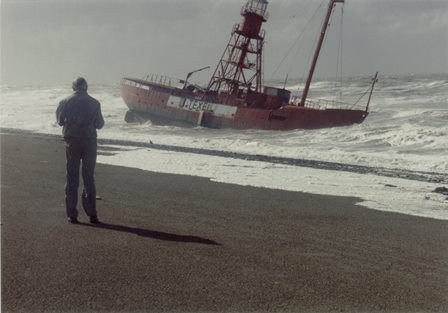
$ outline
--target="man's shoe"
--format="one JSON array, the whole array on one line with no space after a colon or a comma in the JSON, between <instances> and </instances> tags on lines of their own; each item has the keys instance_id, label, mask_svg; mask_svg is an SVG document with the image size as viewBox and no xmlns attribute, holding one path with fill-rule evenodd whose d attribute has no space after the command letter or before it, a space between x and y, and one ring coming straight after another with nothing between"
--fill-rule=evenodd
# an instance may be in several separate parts
<instances>
[{"instance_id":1,"label":"man's shoe","mask_svg":"<svg viewBox=\"0 0 448 313\"><path fill-rule=\"evenodd\" d=\"M78 224L78 222L77 218L73 218L69 217L68 220L69 223L74 224Z\"/></svg>"},{"instance_id":2,"label":"man's shoe","mask_svg":"<svg viewBox=\"0 0 448 313\"><path fill-rule=\"evenodd\" d=\"M99 224L100 222L97 216L90 216L90 223L95 224Z\"/></svg>"}]
</instances>

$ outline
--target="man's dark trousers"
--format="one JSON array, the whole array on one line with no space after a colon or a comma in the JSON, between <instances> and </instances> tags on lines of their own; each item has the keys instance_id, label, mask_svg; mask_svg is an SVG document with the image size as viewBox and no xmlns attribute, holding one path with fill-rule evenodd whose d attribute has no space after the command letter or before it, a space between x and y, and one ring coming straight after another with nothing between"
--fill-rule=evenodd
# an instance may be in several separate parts
<instances>
[{"instance_id":1,"label":"man's dark trousers","mask_svg":"<svg viewBox=\"0 0 448 313\"><path fill-rule=\"evenodd\" d=\"M82 204L85 211L88 216L97 216L96 207L96 191L94 179L94 175L97 153L97 142L96 138L66 138L67 177L65 193L66 193L66 204L67 216L71 218L77 218L78 214L77 207L78 197L79 175L80 166L82 163L82 175L84 184L84 188L82 196Z\"/></svg>"}]
</instances>

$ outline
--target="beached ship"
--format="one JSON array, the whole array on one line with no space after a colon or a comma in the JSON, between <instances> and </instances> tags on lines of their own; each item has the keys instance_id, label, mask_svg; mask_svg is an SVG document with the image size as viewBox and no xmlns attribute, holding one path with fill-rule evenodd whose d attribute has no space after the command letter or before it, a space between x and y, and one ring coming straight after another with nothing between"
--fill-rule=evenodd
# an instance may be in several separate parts
<instances>
[{"instance_id":1,"label":"beached ship","mask_svg":"<svg viewBox=\"0 0 448 313\"><path fill-rule=\"evenodd\" d=\"M262 75L263 50L265 33L260 27L268 20L267 0L248 0L241 10L243 22L234 26L230 40L207 86L203 87L188 83L191 74L209 67L190 72L185 79L176 81L162 76L153 76L142 79L126 77L121 80L121 94L129 110L124 118L128 122L149 119L157 123L177 123L217 128L256 129L279 130L324 128L350 125L363 122L369 112L369 103L376 80L376 74L368 95L367 105L360 107L356 105L337 103L329 101L317 101L308 99L308 94L333 8L345 0L330 0L327 12L317 44L305 86L300 97L295 100L290 91L284 88L263 86Z\"/></svg>"}]
</instances>

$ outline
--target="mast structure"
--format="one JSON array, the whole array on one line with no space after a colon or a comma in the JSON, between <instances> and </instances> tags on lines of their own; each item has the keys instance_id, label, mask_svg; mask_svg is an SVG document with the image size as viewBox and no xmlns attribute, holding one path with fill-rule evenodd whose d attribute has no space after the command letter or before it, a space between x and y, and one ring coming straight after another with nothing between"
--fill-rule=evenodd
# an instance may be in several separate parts
<instances>
[{"instance_id":1,"label":"mast structure","mask_svg":"<svg viewBox=\"0 0 448 313\"><path fill-rule=\"evenodd\" d=\"M334 7L337 3L344 3L346 0L330 0L328 7L327 13L322 27L320 36L316 48L312 62L304 89L299 106L304 106L308 95L309 90L315 70L320 53L327 29L329 25L330 18Z\"/></svg>"},{"instance_id":2,"label":"mast structure","mask_svg":"<svg viewBox=\"0 0 448 313\"><path fill-rule=\"evenodd\" d=\"M230 94L236 94L243 89L257 92L261 92L262 86L262 55L265 32L261 29L262 23L266 22L268 18L267 8L268 0L248 0L241 10L241 14L243 17L243 22L234 26L229 42L216 68L208 85L207 91L224 92Z\"/></svg>"},{"instance_id":3,"label":"mast structure","mask_svg":"<svg viewBox=\"0 0 448 313\"><path fill-rule=\"evenodd\" d=\"M374 78L373 77L372 82L371 88L370 90L368 99L365 111L367 112L369 111L369 107L372 95L375 85L378 81L378 72L376 72Z\"/></svg>"}]
</instances>

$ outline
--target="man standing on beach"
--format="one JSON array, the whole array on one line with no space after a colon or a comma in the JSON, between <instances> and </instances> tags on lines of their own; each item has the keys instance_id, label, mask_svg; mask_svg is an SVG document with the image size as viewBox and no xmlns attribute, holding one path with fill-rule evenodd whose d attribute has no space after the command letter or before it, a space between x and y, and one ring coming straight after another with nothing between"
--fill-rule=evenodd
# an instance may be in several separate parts
<instances>
[{"instance_id":1,"label":"man standing on beach","mask_svg":"<svg viewBox=\"0 0 448 313\"><path fill-rule=\"evenodd\" d=\"M63 127L63 134L66 145L67 171L65 192L66 208L66 212L70 223L74 224L78 223L78 213L77 208L80 164L82 160L82 174L84 185L82 196L82 204L86 214L89 216L91 223L99 224L96 208L96 189L94 181L94 172L97 155L97 129L101 129L104 125L104 120L101 111L101 104L87 93L88 84L84 78L78 77L72 84L73 94L60 102L56 112L56 116L58 124Z\"/></svg>"}]
</instances>

